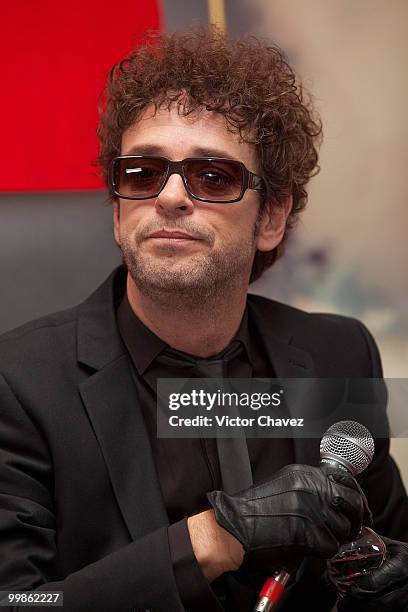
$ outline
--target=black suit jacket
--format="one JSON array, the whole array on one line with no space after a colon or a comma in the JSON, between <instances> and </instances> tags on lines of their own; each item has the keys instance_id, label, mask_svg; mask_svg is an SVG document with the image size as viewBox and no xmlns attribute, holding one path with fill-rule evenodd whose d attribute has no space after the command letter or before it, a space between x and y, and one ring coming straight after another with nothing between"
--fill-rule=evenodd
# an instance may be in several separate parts
<instances>
[{"instance_id":1,"label":"black suit jacket","mask_svg":"<svg viewBox=\"0 0 408 612\"><path fill-rule=\"evenodd\" d=\"M168 520L156 475L153 458L130 370L128 356L119 336L115 316L115 299L123 290L124 272L118 268L91 297L77 307L39 319L4 335L0 342L0 589L43 589L64 591L64 610L150 610L154 612L183 612L172 569L167 534ZM380 359L373 340L361 324L351 319L329 315L311 315L261 297L249 296L248 303L258 328L263 330L270 359L277 377L376 377L381 375ZM387 439L378 442L375 459L361 480L375 516L375 529L388 536L408 539L408 504L398 471L388 452ZM295 456L298 463L319 464L319 440L295 440Z\"/></svg>"}]
</instances>

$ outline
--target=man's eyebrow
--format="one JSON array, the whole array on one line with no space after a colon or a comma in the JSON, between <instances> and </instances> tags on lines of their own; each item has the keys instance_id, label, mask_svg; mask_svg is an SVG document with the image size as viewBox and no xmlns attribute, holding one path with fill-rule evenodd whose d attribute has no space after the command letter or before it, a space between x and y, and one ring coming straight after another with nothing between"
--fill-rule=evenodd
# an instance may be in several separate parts
<instances>
[{"instance_id":1,"label":"man's eyebrow","mask_svg":"<svg viewBox=\"0 0 408 612\"><path fill-rule=\"evenodd\" d=\"M225 158L237 161L242 161L236 157L229 152L223 149L211 148L198 147L194 149L194 156L205 157L218 157Z\"/></svg>"},{"instance_id":2,"label":"man's eyebrow","mask_svg":"<svg viewBox=\"0 0 408 612\"><path fill-rule=\"evenodd\" d=\"M162 148L156 145L135 145L128 150L128 151L123 154L128 155L160 155L164 156Z\"/></svg>"},{"instance_id":3,"label":"man's eyebrow","mask_svg":"<svg viewBox=\"0 0 408 612\"><path fill-rule=\"evenodd\" d=\"M229 152L223 149L213 148L195 147L187 157L216 157L225 158L237 161L242 161ZM166 151L161 147L157 145L133 145L124 155L154 155L166 157Z\"/></svg>"}]
</instances>

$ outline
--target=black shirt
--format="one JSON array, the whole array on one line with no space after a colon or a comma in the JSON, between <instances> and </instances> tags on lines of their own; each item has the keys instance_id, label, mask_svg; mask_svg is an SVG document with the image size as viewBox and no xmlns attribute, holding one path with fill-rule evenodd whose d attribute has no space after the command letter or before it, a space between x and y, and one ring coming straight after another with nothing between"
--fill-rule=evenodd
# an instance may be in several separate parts
<instances>
[{"instance_id":1,"label":"black shirt","mask_svg":"<svg viewBox=\"0 0 408 612\"><path fill-rule=\"evenodd\" d=\"M156 424L156 386L158 378L183 377L184 373L161 363L159 356L169 348L167 344L146 327L133 312L125 295L117 311L119 331L130 356L133 375L153 453L157 474L170 524L168 531L170 550L177 584L183 604L191 612L209 612L223 610L219 602L223 600L224 583L223 576L209 584L200 569L193 552L187 526L187 517L209 508L206 493L222 487L216 440L209 438L176 439L158 438ZM247 307L240 325L231 343L239 343L243 349L228 364L227 376L231 378L269 378L273 376L272 366L264 349L261 335L250 319ZM278 469L294 461L293 446L290 439L247 439L253 481L255 485L271 478ZM175 355L191 357L173 349ZM219 359L220 353L210 359Z\"/></svg>"}]
</instances>

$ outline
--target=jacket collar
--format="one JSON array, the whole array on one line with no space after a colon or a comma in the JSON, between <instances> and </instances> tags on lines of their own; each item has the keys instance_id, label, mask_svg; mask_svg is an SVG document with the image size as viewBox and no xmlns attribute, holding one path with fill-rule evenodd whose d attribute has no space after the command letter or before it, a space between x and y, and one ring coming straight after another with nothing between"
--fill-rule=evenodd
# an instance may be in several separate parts
<instances>
[{"instance_id":1,"label":"jacket collar","mask_svg":"<svg viewBox=\"0 0 408 612\"><path fill-rule=\"evenodd\" d=\"M278 378L306 378L315 376L315 367L312 357L309 352L297 346L293 331L290 324L290 317L285 316L285 307L270 300L249 294L248 299L248 306L251 318L257 329L261 331L262 338L266 352L273 367L274 376Z\"/></svg>"},{"instance_id":2,"label":"jacket collar","mask_svg":"<svg viewBox=\"0 0 408 612\"><path fill-rule=\"evenodd\" d=\"M121 266L114 270L106 280L79 306L77 330L77 354L79 362L96 370L101 369L124 353L125 349L118 333L116 319L116 306L125 292L126 282L126 270Z\"/></svg>"}]
</instances>

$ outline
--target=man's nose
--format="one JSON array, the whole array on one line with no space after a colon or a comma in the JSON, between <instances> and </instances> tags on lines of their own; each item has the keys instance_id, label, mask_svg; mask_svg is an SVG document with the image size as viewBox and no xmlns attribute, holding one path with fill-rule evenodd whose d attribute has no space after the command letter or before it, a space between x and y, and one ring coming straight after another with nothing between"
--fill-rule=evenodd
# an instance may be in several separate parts
<instances>
[{"instance_id":1,"label":"man's nose","mask_svg":"<svg viewBox=\"0 0 408 612\"><path fill-rule=\"evenodd\" d=\"M191 214L194 209L194 204L192 199L186 191L182 177L178 174L172 174L169 178L163 189L157 197L155 205L158 213L167 216L183 216Z\"/></svg>"}]
</instances>

